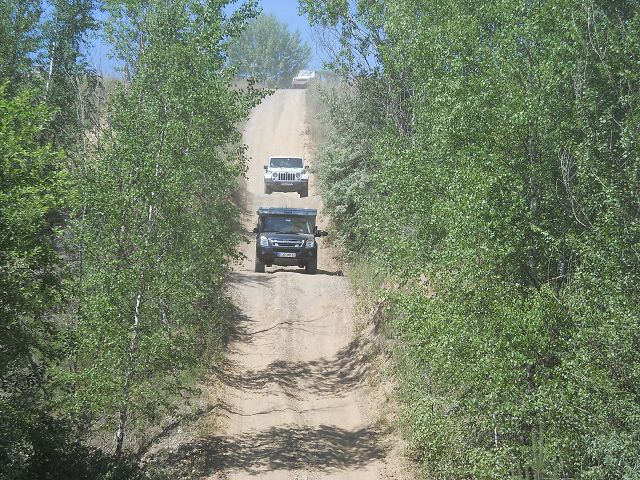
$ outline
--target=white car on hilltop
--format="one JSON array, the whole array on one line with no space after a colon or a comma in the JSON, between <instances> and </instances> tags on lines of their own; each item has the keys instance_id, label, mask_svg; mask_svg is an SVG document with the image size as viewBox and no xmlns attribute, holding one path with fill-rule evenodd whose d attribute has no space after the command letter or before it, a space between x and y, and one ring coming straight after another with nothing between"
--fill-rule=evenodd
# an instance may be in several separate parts
<instances>
[{"instance_id":1,"label":"white car on hilltop","mask_svg":"<svg viewBox=\"0 0 640 480\"><path fill-rule=\"evenodd\" d=\"M316 77L316 72L309 70L300 70L296 76L292 80L292 88L296 89L297 88L306 88Z\"/></svg>"},{"instance_id":2,"label":"white car on hilltop","mask_svg":"<svg viewBox=\"0 0 640 480\"><path fill-rule=\"evenodd\" d=\"M270 194L275 191L280 192L298 192L301 198L308 196L308 188L309 180L308 167L304 166L304 161L302 157L288 156L272 156L264 167L265 171L264 178L264 194Z\"/></svg>"}]
</instances>

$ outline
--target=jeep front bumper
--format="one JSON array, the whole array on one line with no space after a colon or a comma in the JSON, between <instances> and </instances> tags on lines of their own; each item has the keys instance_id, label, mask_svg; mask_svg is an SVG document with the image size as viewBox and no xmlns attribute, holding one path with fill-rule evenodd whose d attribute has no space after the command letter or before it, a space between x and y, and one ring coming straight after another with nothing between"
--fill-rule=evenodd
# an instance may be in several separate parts
<instances>
[{"instance_id":1,"label":"jeep front bumper","mask_svg":"<svg viewBox=\"0 0 640 480\"><path fill-rule=\"evenodd\" d=\"M298 192L304 190L308 188L308 179L300 179L286 180L274 179L270 176L264 179L265 186L269 188L274 191L289 192Z\"/></svg>"}]
</instances>

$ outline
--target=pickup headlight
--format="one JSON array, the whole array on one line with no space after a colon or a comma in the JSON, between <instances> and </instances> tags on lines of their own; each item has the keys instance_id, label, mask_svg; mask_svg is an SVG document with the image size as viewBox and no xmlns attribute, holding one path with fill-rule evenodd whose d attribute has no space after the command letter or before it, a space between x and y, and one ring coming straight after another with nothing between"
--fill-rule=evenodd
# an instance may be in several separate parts
<instances>
[{"instance_id":1,"label":"pickup headlight","mask_svg":"<svg viewBox=\"0 0 640 480\"><path fill-rule=\"evenodd\" d=\"M314 238L309 238L311 239L307 239L305 243L305 248L310 249L314 247L315 243L315 242Z\"/></svg>"},{"instance_id":2,"label":"pickup headlight","mask_svg":"<svg viewBox=\"0 0 640 480\"><path fill-rule=\"evenodd\" d=\"M260 237L260 246L263 247L268 247L269 245L269 241L267 237L262 235Z\"/></svg>"}]
</instances>

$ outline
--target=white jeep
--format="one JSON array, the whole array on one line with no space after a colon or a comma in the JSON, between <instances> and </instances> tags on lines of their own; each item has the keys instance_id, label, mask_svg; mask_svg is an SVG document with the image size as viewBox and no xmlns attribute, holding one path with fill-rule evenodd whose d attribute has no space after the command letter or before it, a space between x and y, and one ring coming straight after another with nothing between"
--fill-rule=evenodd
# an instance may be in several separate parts
<instances>
[{"instance_id":1,"label":"white jeep","mask_svg":"<svg viewBox=\"0 0 640 480\"><path fill-rule=\"evenodd\" d=\"M268 164L264 166L265 171L264 178L264 194L270 194L275 191L280 192L298 192L301 198L308 196L308 187L309 179L308 168L304 164L303 157L277 156L271 156L269 160Z\"/></svg>"}]
</instances>

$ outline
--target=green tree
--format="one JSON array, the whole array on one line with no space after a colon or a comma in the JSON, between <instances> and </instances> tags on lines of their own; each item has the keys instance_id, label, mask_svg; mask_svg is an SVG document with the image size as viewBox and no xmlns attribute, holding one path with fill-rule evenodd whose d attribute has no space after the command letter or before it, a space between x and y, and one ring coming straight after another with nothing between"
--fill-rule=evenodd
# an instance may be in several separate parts
<instances>
[{"instance_id":1,"label":"green tree","mask_svg":"<svg viewBox=\"0 0 640 480\"><path fill-rule=\"evenodd\" d=\"M97 88L95 75L85 62L83 52L88 37L98 26L93 17L94 0L85 0L73 2L57 1L48 2L45 9L42 2L27 2L16 0L3 0L0 5L0 80L7 82L7 92L12 93L24 87L32 88L51 107L51 124L43 132L43 140L51 143L57 148L64 149L68 156L79 148L81 134L86 129L91 108L90 98Z\"/></svg>"},{"instance_id":2,"label":"green tree","mask_svg":"<svg viewBox=\"0 0 640 480\"><path fill-rule=\"evenodd\" d=\"M0 86L0 390L0 475L11 476L29 468L30 463L40 454L33 432L48 409L51 391L49 368L61 355L57 326L50 315L61 307L61 260L55 246L59 231L61 210L68 200L68 183L61 165L62 156L48 145L41 145L40 137L48 124L50 113L44 105L37 103L31 92L23 92L14 97L7 95L7 84Z\"/></svg>"},{"instance_id":3,"label":"green tree","mask_svg":"<svg viewBox=\"0 0 640 480\"><path fill-rule=\"evenodd\" d=\"M9 0L0 2L0 143L0 474L0 478L137 478L141 470L124 458L125 435L172 406L172 398L185 388L181 375L203 367L201 361L214 355L225 330L226 299L223 289L229 262L236 258L235 244L241 239L236 223L238 208L229 201L229 193L244 170L244 156L237 125L261 97L258 91L232 89L233 74L225 68L227 39L241 31L248 17L256 15L250 1L228 19L223 13L228 2L186 0L179 2L104 1L110 19L104 26L118 57L126 63L125 79L109 101L109 112L89 129L90 97L98 87L82 56L84 39L96 26L93 1L35 3ZM113 458L82 443L96 425L117 434Z\"/></svg>"},{"instance_id":4,"label":"green tree","mask_svg":"<svg viewBox=\"0 0 640 480\"><path fill-rule=\"evenodd\" d=\"M101 427L116 433L115 455L122 455L126 440L173 406L170 399L182 390L182 374L205 366L203 361L214 354L225 331L224 320L226 301L223 288L229 261L237 257L235 246L242 239L236 225L239 209L229 201L229 193L244 171L244 155L237 126L259 99L257 92L232 89L233 74L224 68L226 37L239 29L252 9L243 9L229 20L223 13L224 2L183 0L176 2L155 1L143 3L105 2L111 17L108 31L117 53L127 66L126 80L110 101L108 122L85 169L77 172L82 210L74 225L75 238L83 259L77 273L78 308L72 322L76 346L70 357L71 370L59 370L58 380L69 386L66 408L91 420L104 418Z\"/></svg>"},{"instance_id":5,"label":"green tree","mask_svg":"<svg viewBox=\"0 0 640 480\"><path fill-rule=\"evenodd\" d=\"M68 338L60 321L61 313L70 297L64 287L65 272L63 259L69 260L68 252L62 250L64 219L72 210L74 195L68 176L69 151L78 150L77 91L56 91L55 82L47 82L44 67L48 34L41 2L6 1L0 2L0 206L0 389L0 478L39 478L45 475L59 478L92 477L86 470L97 457L76 442L73 423L67 422L66 412L57 409L54 400L60 393L51 375L69 347ZM81 46L76 45L76 54L63 70L51 69L62 82L76 81L82 70L72 69ZM81 33L84 28L72 14L67 23ZM54 12L67 5L55 5ZM67 116L60 116L61 111L69 112ZM48 93L46 84L53 88Z\"/></svg>"},{"instance_id":6,"label":"green tree","mask_svg":"<svg viewBox=\"0 0 640 480\"><path fill-rule=\"evenodd\" d=\"M284 87L289 86L292 78L300 69L306 67L311 57L311 50L306 42L302 42L298 31L291 33L288 29L287 25L281 22L273 15L264 13L248 23L246 27L238 37L231 40L228 49L228 63L235 68L241 77L255 79L269 87Z\"/></svg>"},{"instance_id":7,"label":"green tree","mask_svg":"<svg viewBox=\"0 0 640 480\"><path fill-rule=\"evenodd\" d=\"M330 196L327 203L345 239L345 246L357 245L353 255L395 276L404 289L386 293L391 330L403 343L397 354L407 431L429 478L638 478L640 404L636 388L640 358L635 344L640 336L640 313L637 303L640 266L637 198L638 184L637 114L639 77L633 66L640 56L640 9L636 2L508 1L478 4L421 0L350 2L303 2L313 22L335 29L346 52L342 58L364 52L359 45L375 45L380 64L378 85L368 81L372 74L335 61L354 87L329 108L336 135L319 155L320 176ZM384 94L400 109L389 109L375 122L351 120L366 118ZM359 43L365 25L378 25Z\"/></svg>"},{"instance_id":8,"label":"green tree","mask_svg":"<svg viewBox=\"0 0 640 480\"><path fill-rule=\"evenodd\" d=\"M38 57L38 53L41 46L40 18L42 11L40 3L26 0L1 0L0 5L0 82L8 82L6 88L9 93L15 93L17 89L34 76L34 62Z\"/></svg>"},{"instance_id":9,"label":"green tree","mask_svg":"<svg viewBox=\"0 0 640 480\"><path fill-rule=\"evenodd\" d=\"M68 154L79 149L82 145L80 139L88 128L92 105L90 99L97 87L96 75L85 62L83 51L86 44L87 37L97 29L97 23L93 17L94 0L80 0L72 2L59 0L51 0L50 5L52 17L42 24L42 42L46 50L45 61L42 67L44 79L44 96L54 112L49 133L54 144L66 150Z\"/></svg>"}]
</instances>

